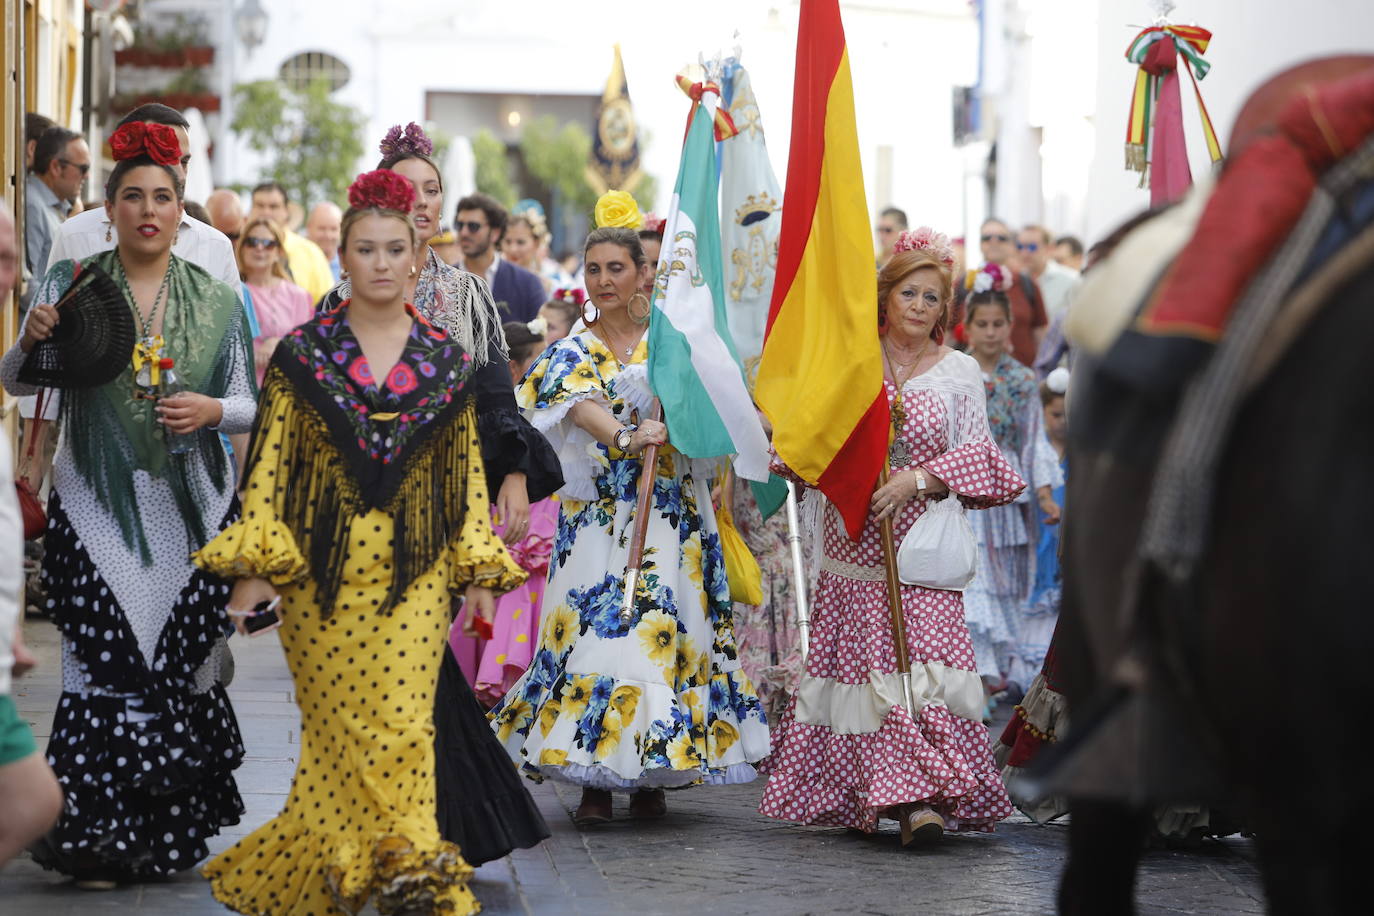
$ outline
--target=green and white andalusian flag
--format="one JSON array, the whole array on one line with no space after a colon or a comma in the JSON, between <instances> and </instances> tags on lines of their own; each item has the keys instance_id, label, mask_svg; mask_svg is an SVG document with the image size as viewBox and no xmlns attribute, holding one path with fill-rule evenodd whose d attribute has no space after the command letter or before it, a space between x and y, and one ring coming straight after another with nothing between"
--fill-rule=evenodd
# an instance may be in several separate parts
<instances>
[{"instance_id":1,"label":"green and white andalusian flag","mask_svg":"<svg viewBox=\"0 0 1374 916\"><path fill-rule=\"evenodd\" d=\"M733 455L736 475L752 481L768 481L769 445L748 390L728 325L724 294L713 117L720 98L708 90L693 107L658 264L649 335L649 385L662 403L672 445L687 457L702 459Z\"/></svg>"}]
</instances>

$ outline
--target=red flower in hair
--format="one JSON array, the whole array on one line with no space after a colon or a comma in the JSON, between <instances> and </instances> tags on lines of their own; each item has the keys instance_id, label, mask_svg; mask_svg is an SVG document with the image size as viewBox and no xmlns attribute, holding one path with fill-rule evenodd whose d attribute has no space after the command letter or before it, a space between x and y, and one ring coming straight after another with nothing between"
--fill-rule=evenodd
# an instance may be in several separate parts
<instances>
[{"instance_id":1,"label":"red flower in hair","mask_svg":"<svg viewBox=\"0 0 1374 916\"><path fill-rule=\"evenodd\" d=\"M581 306L586 302L587 298L585 291L582 288L560 288L556 289L553 295L553 299L573 304L577 306Z\"/></svg>"},{"instance_id":2,"label":"red flower in hair","mask_svg":"<svg viewBox=\"0 0 1374 916\"><path fill-rule=\"evenodd\" d=\"M109 140L114 161L121 161L145 155L159 165L174 166L179 163L182 153L179 140L173 128L167 125L151 122L131 122L118 128Z\"/></svg>"},{"instance_id":3,"label":"red flower in hair","mask_svg":"<svg viewBox=\"0 0 1374 916\"><path fill-rule=\"evenodd\" d=\"M375 170L358 176L348 190L348 198L351 207L355 209L377 208L409 213L413 207L415 194L413 185L409 180L397 173L389 170Z\"/></svg>"},{"instance_id":4,"label":"red flower in hair","mask_svg":"<svg viewBox=\"0 0 1374 916\"><path fill-rule=\"evenodd\" d=\"M662 236L666 228L666 217L659 217L652 212L645 215L645 221L644 230L652 232Z\"/></svg>"}]
</instances>

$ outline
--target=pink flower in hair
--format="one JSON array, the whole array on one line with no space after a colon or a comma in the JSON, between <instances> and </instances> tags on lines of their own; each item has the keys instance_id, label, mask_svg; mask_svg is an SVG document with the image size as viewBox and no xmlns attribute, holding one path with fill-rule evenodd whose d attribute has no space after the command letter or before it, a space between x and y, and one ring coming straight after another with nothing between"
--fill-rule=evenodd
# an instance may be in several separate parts
<instances>
[{"instance_id":1,"label":"pink flower in hair","mask_svg":"<svg viewBox=\"0 0 1374 916\"><path fill-rule=\"evenodd\" d=\"M427 136L420 125L411 121L403 130L399 124L390 128L378 146L383 158L387 159L404 154L420 154L426 156L432 155L433 143Z\"/></svg>"},{"instance_id":2,"label":"pink flower in hair","mask_svg":"<svg viewBox=\"0 0 1374 916\"><path fill-rule=\"evenodd\" d=\"M947 267L953 268L955 261L955 252L948 236L926 225L913 230L906 231L900 234L894 246L894 252L921 250L927 250L938 260Z\"/></svg>"},{"instance_id":3,"label":"pink flower in hair","mask_svg":"<svg viewBox=\"0 0 1374 916\"><path fill-rule=\"evenodd\" d=\"M987 263L980 268L974 276L973 282L969 285L972 292L977 293L986 292L990 290L1005 292L1011 288L1014 276L1010 269L1002 265Z\"/></svg>"}]
</instances>

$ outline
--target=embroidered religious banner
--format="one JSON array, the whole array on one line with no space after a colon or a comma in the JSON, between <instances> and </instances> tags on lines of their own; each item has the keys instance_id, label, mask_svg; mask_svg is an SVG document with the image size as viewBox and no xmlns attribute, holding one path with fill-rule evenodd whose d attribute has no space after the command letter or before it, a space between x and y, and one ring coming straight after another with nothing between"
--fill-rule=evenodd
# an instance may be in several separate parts
<instances>
[{"instance_id":1,"label":"embroidered religious banner","mask_svg":"<svg viewBox=\"0 0 1374 916\"><path fill-rule=\"evenodd\" d=\"M633 190L640 178L638 137L619 45L615 44L613 64L596 117L596 127L587 168L587 179L597 193L602 194L611 189Z\"/></svg>"}]
</instances>

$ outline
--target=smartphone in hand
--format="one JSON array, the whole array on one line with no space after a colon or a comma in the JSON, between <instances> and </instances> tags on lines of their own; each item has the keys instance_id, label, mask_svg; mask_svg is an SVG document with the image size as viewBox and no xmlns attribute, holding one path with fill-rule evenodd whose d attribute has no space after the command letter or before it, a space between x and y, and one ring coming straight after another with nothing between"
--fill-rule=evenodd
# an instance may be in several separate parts
<instances>
[{"instance_id":1,"label":"smartphone in hand","mask_svg":"<svg viewBox=\"0 0 1374 916\"><path fill-rule=\"evenodd\" d=\"M259 602L251 611L242 612L230 611L231 615L244 617L244 628L248 636L256 636L279 627L281 622L277 610L281 600L279 595L268 601Z\"/></svg>"}]
</instances>

